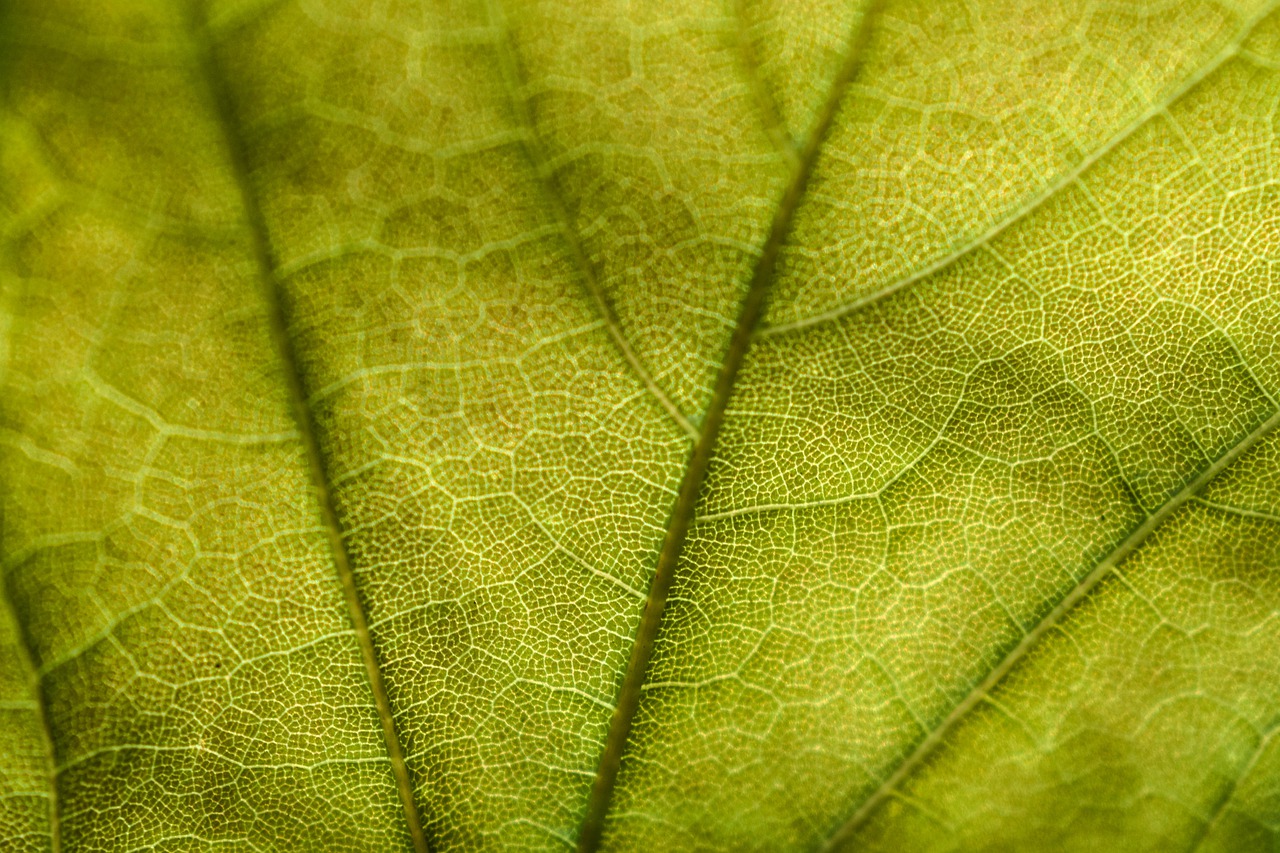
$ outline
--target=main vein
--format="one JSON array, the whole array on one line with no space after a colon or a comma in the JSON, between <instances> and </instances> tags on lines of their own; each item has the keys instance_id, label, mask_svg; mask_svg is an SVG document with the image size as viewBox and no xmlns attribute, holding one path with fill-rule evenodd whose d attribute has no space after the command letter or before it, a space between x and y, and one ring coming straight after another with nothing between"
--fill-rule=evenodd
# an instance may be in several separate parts
<instances>
[{"instance_id":1,"label":"main vein","mask_svg":"<svg viewBox=\"0 0 1280 853\"><path fill-rule=\"evenodd\" d=\"M191 37L201 71L207 83L235 176L251 242L251 249L264 293L272 339L284 369L288 392L306 457L312 485L329 542L331 554L373 694L391 767L414 849L419 853L428 853L430 847L425 836L389 700L339 522L325 464L298 359L285 316L283 287L276 273L277 266L270 245L265 220L250 183L247 154L228 88L215 56L207 26L194 0L188 6Z\"/></svg>"},{"instance_id":2,"label":"main vein","mask_svg":"<svg viewBox=\"0 0 1280 853\"><path fill-rule=\"evenodd\" d=\"M830 322L878 302L953 265L994 241L997 237L1047 204L1109 154L1159 117L1166 116L1171 106L1193 92L1205 80L1239 53L1243 44L1257 27L1280 6L1280 2L1272 1L1245 23L1225 47L1163 97L1124 126L1069 170L1034 194L1010 213L970 240L946 255L925 266L861 296L822 312L794 321L766 327L759 330L760 337L779 335Z\"/></svg>"},{"instance_id":3,"label":"main vein","mask_svg":"<svg viewBox=\"0 0 1280 853\"><path fill-rule=\"evenodd\" d=\"M1054 629L1062 619L1126 558L1136 550L1175 512L1191 500L1215 477L1280 425L1280 410L1277 410L1250 433L1215 460L1198 475L1147 517L1059 601L1045 617L1023 636L1021 640L952 710L915 748L820 849L824 851L833 851L843 846L875 811L912 772L916 770L970 712L991 694L993 690L1048 632Z\"/></svg>"},{"instance_id":4,"label":"main vein","mask_svg":"<svg viewBox=\"0 0 1280 853\"><path fill-rule=\"evenodd\" d=\"M694 444L674 505L622 683L578 839L579 853L591 853L599 848L623 756L628 743L674 573L680 559L728 403L763 310L781 252L828 131L848 87L861 66L878 2L872 2L863 14L851 41L848 56L832 83L827 99L813 124L778 205L748 287L708 404L698 440Z\"/></svg>"}]
</instances>

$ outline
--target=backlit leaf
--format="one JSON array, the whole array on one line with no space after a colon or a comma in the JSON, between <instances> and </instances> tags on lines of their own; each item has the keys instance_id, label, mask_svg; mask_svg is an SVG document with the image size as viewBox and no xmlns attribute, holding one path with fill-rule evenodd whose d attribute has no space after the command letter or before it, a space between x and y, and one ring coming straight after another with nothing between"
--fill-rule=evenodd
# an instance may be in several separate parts
<instances>
[{"instance_id":1,"label":"backlit leaf","mask_svg":"<svg viewBox=\"0 0 1280 853\"><path fill-rule=\"evenodd\" d=\"M1264 0L687 0L9 0L0 7L0 656L0 845L17 850L1238 850L1280 849L1280 11Z\"/></svg>"}]
</instances>

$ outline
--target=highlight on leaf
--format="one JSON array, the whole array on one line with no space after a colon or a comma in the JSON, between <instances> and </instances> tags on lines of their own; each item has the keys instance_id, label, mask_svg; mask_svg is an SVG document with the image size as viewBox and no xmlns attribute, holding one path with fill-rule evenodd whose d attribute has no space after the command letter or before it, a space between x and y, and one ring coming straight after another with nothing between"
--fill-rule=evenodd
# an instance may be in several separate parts
<instances>
[{"instance_id":1,"label":"highlight on leaf","mask_svg":"<svg viewBox=\"0 0 1280 853\"><path fill-rule=\"evenodd\" d=\"M13 851L168 850L1271 850L1280 842L1280 137L1280 8L1267 0L698 0L676 3L612 0L8 0L0 14L0 845Z\"/></svg>"}]
</instances>

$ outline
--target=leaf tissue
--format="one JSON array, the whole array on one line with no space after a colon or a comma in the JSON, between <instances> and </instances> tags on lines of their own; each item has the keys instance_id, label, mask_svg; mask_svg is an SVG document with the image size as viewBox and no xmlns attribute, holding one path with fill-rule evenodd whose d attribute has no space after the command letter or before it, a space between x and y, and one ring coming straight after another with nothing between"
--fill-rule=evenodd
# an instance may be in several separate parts
<instances>
[{"instance_id":1,"label":"leaf tissue","mask_svg":"<svg viewBox=\"0 0 1280 853\"><path fill-rule=\"evenodd\" d=\"M1278 851L1280 843L1280 3L1248 0L4 0L0 24L0 848L16 851L342 850L819 851Z\"/></svg>"}]
</instances>

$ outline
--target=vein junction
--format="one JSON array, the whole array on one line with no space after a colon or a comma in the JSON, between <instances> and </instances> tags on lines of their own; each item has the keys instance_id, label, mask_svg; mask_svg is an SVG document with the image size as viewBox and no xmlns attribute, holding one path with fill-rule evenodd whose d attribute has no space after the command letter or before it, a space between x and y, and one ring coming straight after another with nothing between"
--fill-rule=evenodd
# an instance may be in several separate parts
<instances>
[{"instance_id":1,"label":"vein junction","mask_svg":"<svg viewBox=\"0 0 1280 853\"><path fill-rule=\"evenodd\" d=\"M875 15L874 7L866 10L850 42L849 53L811 130L781 199L747 291L702 424L702 432L693 449L662 546L630 658L627 665L600 764L578 840L579 851L594 851L600 846L614 790L649 670L667 599L701 495L722 422L756 326L762 316L779 257L790 230L791 221L807 187L828 130L837 113L847 87L859 69Z\"/></svg>"},{"instance_id":2,"label":"vein junction","mask_svg":"<svg viewBox=\"0 0 1280 853\"><path fill-rule=\"evenodd\" d=\"M1233 28L1226 44L1033 211L899 291L800 331L759 334L739 375L683 554L691 571L676 573L645 684L611 843L641 845L673 832L713 832L726 846L754 844L744 827L768 823L780 846L816 847L850 838L872 850L879 832L886 850L972 818L975 848L989 839L1060 837L1034 793L1043 774L1072 773L1071 760L1113 767L1112 748L1135 770L1122 795L1138 804L1147 785L1173 787L1178 780L1141 759L1210 704L1242 722L1231 755L1249 755L1268 722L1247 699L1256 682L1213 675L1223 659L1244 663L1267 648L1272 531L1241 532L1250 545L1228 552L1217 537L1275 517L1276 497L1261 484L1274 462L1275 373L1269 272L1278 247L1255 230L1254 208L1271 192L1257 171L1221 167L1237 158L1274 159L1269 112L1279 96L1274 62L1256 47L1273 22L1269 6ZM842 121L825 155L793 234L839 211L840 170L859 155ZM1154 636L1167 637L1160 649L1180 672L1167 692L1132 681ZM837 213L786 256L789 286L819 278L815 247ZM1222 609L1184 603L1238 598L1257 600L1246 641ZM849 114L879 116L889 108L873 84L851 88ZM1101 769L1073 790L1105 810L1107 778ZM987 800L1009 804L1009 820L981 819ZM1213 785L1188 785L1186 804L1213 800ZM874 796L850 830L830 822ZM1196 805L1163 825L1178 834L1195 821ZM1230 126L1212 121L1225 103L1241 107ZM1098 831L1151 832L1136 818ZM1238 511L1214 510L1209 491L1248 495L1218 502ZM811 785L815 765L844 789ZM900 781L913 789L877 810ZM701 778L736 780L730 794ZM1223 779L1240 771L1224 756ZM1035 698L1061 696L1048 711ZM680 815L674 825L646 815Z\"/></svg>"},{"instance_id":3,"label":"vein junction","mask_svg":"<svg viewBox=\"0 0 1280 853\"><path fill-rule=\"evenodd\" d=\"M868 72L833 96L814 62L849 51L830 17L763 2L655 16L645 4L378 5L356 11L317 4L216 7L221 79L240 112L230 165L203 99L192 100L187 39L147 41L174 28L163 3L146 7L144 27L112 17L114 4L84 4L81 17L116 40L81 39L69 26L21 27L11 63L20 107L0 161L7 198L38 201L6 225L33 291L70 282L55 311L28 304L14 330L3 452L7 584L48 697L68 838L157 848L205 827L232 846L248 844L244 827L395 847L415 803L436 846L818 847L858 802L868 803L847 833L859 846L911 847L921 837L1032 847L1062 838L1052 780L1071 778L1075 829L1213 844L1266 801L1275 696L1275 433L1275 328L1275 21L1208 4L1141 10L1101 1L1052 14L990 15L980 3L880 15ZM195 759L234 780L219 798L154 801L103 768L173 775ZM747 117L763 108L767 127L827 122L794 162ZM1153 760L1170 742L1205 760L1203 778ZM404 748L403 766L386 772L392 729ZM386 689L372 710L364 683L382 675ZM238 223L254 217L253 269ZM584 779L596 785L582 825Z\"/></svg>"}]
</instances>

